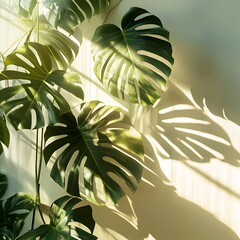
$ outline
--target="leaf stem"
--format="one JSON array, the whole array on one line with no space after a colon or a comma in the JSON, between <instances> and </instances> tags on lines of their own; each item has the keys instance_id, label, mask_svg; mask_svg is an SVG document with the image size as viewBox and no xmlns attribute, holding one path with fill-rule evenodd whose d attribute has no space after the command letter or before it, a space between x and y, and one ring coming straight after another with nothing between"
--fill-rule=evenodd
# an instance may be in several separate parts
<instances>
[{"instance_id":1,"label":"leaf stem","mask_svg":"<svg viewBox=\"0 0 240 240\"><path fill-rule=\"evenodd\" d=\"M17 48L22 40L30 33L27 32L23 34L24 35L20 37L9 46L2 54L3 57L14 45L16 45L16 46L12 52L16 49L17 49Z\"/></svg>"},{"instance_id":2,"label":"leaf stem","mask_svg":"<svg viewBox=\"0 0 240 240\"><path fill-rule=\"evenodd\" d=\"M40 179L42 166L43 156L43 127L41 130L41 133L39 133L39 129L36 130L36 134L35 151L35 188L36 194L35 207L33 211L32 222L31 228L33 231L36 215L36 208L37 208L41 218L42 221L45 225L45 221L42 212L41 208L40 189ZM40 139L40 149L39 148L39 137ZM40 155L39 152L39 150L40 151Z\"/></svg>"},{"instance_id":3,"label":"leaf stem","mask_svg":"<svg viewBox=\"0 0 240 240\"><path fill-rule=\"evenodd\" d=\"M107 14L102 24L106 24L105 23L109 16L112 11L118 6L121 1L122 0L119 0L116 4L116 5L111 8Z\"/></svg>"},{"instance_id":4,"label":"leaf stem","mask_svg":"<svg viewBox=\"0 0 240 240\"><path fill-rule=\"evenodd\" d=\"M39 44L40 36L40 27L39 14L40 10L39 9L39 1L37 1L37 41Z\"/></svg>"},{"instance_id":5,"label":"leaf stem","mask_svg":"<svg viewBox=\"0 0 240 240\"><path fill-rule=\"evenodd\" d=\"M39 173L38 166L38 151L39 139L38 141L39 137L39 131L37 128L36 133L35 150L35 189L36 193L35 208L33 210L32 222L31 226L31 230L35 229L34 228L35 219L36 213L36 208L38 205L38 194L39 190L38 181L38 171Z\"/></svg>"},{"instance_id":6,"label":"leaf stem","mask_svg":"<svg viewBox=\"0 0 240 240\"><path fill-rule=\"evenodd\" d=\"M42 127L41 132L41 136L40 149L40 153L38 169L37 177L38 189L37 187L38 193L37 191L38 201L38 208L40 216L44 224L45 224L45 222L42 212L41 207L40 190L40 179L42 166L43 156L43 141L44 131Z\"/></svg>"}]
</instances>

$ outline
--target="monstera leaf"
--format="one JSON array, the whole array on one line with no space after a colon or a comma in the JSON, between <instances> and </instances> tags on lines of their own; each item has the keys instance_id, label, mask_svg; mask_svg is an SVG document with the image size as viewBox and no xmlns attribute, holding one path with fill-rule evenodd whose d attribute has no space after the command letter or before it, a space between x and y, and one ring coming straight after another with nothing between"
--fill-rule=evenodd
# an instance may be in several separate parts
<instances>
[{"instance_id":1,"label":"monstera leaf","mask_svg":"<svg viewBox=\"0 0 240 240\"><path fill-rule=\"evenodd\" d=\"M69 73L62 70L54 70L52 64L51 57L46 47L38 43L28 42L23 46L14 51L13 53L6 57L5 62L6 69L0 73L0 81L5 80L9 80L9 87L0 90L0 106L7 116L11 123L16 129L23 128L39 128L45 125L46 120L43 111L43 107L48 110L47 119L49 124L52 124L56 122L59 115L69 111L70 107L68 103L62 95L56 89L57 86L80 98L83 98L83 92L80 86L78 86L80 80L78 75L74 73ZM10 83L14 80L12 85Z\"/></svg>"},{"instance_id":2,"label":"monstera leaf","mask_svg":"<svg viewBox=\"0 0 240 240\"><path fill-rule=\"evenodd\" d=\"M60 27L64 29L68 32L72 34L76 26L87 18L89 19L95 15L99 14L110 4L110 0L80 0L76 1L72 0L63 1L55 0L42 0L39 7L43 15L47 18L50 23L56 27ZM19 6L20 14L25 17L30 18L28 17L33 17L34 11L38 6L36 5L38 4L36 0L19 0Z\"/></svg>"},{"instance_id":3,"label":"monstera leaf","mask_svg":"<svg viewBox=\"0 0 240 240\"><path fill-rule=\"evenodd\" d=\"M99 204L103 203L108 204L116 203L125 193L123 186L127 185L132 191L136 191L137 183L140 181L142 173L143 149L141 136L131 125L130 121L122 111L116 107L106 106L96 100L88 103L83 104L79 115L77 119L70 113L63 115L57 125L48 127L45 133L45 140L48 144L44 150L44 155L47 165L53 158L53 164L51 170L51 177L60 185L66 188L67 192L73 195L83 195L90 201Z\"/></svg>"},{"instance_id":4,"label":"monstera leaf","mask_svg":"<svg viewBox=\"0 0 240 240\"><path fill-rule=\"evenodd\" d=\"M5 144L3 145L8 146L9 144L10 139L10 135L7 127L6 124L5 120L0 116L0 155L3 151L3 147L2 144Z\"/></svg>"},{"instance_id":5,"label":"monstera leaf","mask_svg":"<svg viewBox=\"0 0 240 240\"><path fill-rule=\"evenodd\" d=\"M39 21L40 23L30 31L30 33L28 36L28 41L38 42L43 45L47 47L47 49L49 52L50 56L52 56L52 61L57 68L62 70L66 70L71 64L75 59L78 54L80 45L81 37L80 33L76 34L76 36L67 36L64 34L58 31L51 26L44 17L41 17Z\"/></svg>"},{"instance_id":6,"label":"monstera leaf","mask_svg":"<svg viewBox=\"0 0 240 240\"><path fill-rule=\"evenodd\" d=\"M122 99L128 98L132 103L140 103L144 105L150 105L160 98L162 93L165 89L165 83L171 72L173 62L171 45L169 41L169 34L167 30L163 28L161 21L155 16L143 9L134 7L129 10L123 18L121 23L122 29L112 24L101 25L96 31L93 37L93 53L95 64L95 72L97 77L111 94Z\"/></svg>"},{"instance_id":7,"label":"monstera leaf","mask_svg":"<svg viewBox=\"0 0 240 240\"><path fill-rule=\"evenodd\" d=\"M70 196L64 196L55 201L52 205L50 209L50 223L42 225L35 229L28 232L21 236L18 240L34 240L39 238L43 240L49 240L58 239L67 240L71 239L72 240L76 239L89 240L93 240L98 239L92 234L94 229L95 223L92 217L92 211L90 206L81 206L83 207L76 206L82 201L79 198ZM91 232L88 232L80 228L79 224L81 224L87 228Z\"/></svg>"},{"instance_id":8,"label":"monstera leaf","mask_svg":"<svg viewBox=\"0 0 240 240\"><path fill-rule=\"evenodd\" d=\"M0 200L0 238L3 239L9 239L14 240L18 236L22 229L26 218L32 210L34 207L35 198L33 195L25 193L17 193L11 197L6 200L5 205L3 200Z\"/></svg>"}]
</instances>

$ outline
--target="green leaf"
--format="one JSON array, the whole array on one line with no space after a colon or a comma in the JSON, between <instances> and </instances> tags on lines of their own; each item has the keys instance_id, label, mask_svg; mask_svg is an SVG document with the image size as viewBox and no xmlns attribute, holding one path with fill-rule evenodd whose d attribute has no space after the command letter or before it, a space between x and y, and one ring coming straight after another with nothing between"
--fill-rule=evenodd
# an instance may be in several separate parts
<instances>
[{"instance_id":1,"label":"green leaf","mask_svg":"<svg viewBox=\"0 0 240 240\"><path fill-rule=\"evenodd\" d=\"M18 7L19 7L19 11L20 15L21 15L26 18L28 18L32 15L35 8L36 8L37 4L38 1L36 0L19 0Z\"/></svg>"},{"instance_id":2,"label":"green leaf","mask_svg":"<svg viewBox=\"0 0 240 240\"><path fill-rule=\"evenodd\" d=\"M14 239L18 236L22 229L26 218L32 210L34 208L35 200L35 196L25 193L17 193L6 200L5 205L1 199L0 203L1 207L0 208L0 236L5 236L9 238L10 239ZM14 236L14 238L11 237Z\"/></svg>"},{"instance_id":3,"label":"green leaf","mask_svg":"<svg viewBox=\"0 0 240 240\"><path fill-rule=\"evenodd\" d=\"M96 15L100 14L110 4L110 0L77 0L79 1L69 0L62 1L56 0L43 0L40 4L40 9L42 13L51 24L56 27L60 27L64 29L71 34L73 34L75 27L86 19L89 19ZM21 15L27 18L33 18L34 13L33 8L37 9L37 4L36 0L19 0L19 7Z\"/></svg>"},{"instance_id":4,"label":"green leaf","mask_svg":"<svg viewBox=\"0 0 240 240\"><path fill-rule=\"evenodd\" d=\"M0 106L7 116L10 122L16 129L25 128L29 129L34 128L40 128L44 126L47 121L49 124L53 124L57 121L58 116L70 110L69 104L56 88L57 87L61 88L79 98L83 98L83 93L82 89L79 85L80 81L78 74L74 73L69 73L62 70L55 70L53 67L51 57L46 47L38 43L28 42L24 46L20 47L11 54L6 57L5 62L7 70L2 71L0 74L0 81L5 80L9 80L9 87L0 90ZM47 109L47 115L43 113L43 109ZM11 69L15 66L14 70Z\"/></svg>"},{"instance_id":5,"label":"green leaf","mask_svg":"<svg viewBox=\"0 0 240 240\"><path fill-rule=\"evenodd\" d=\"M30 39L34 42L38 42L43 45L47 47L47 49L49 52L50 56L52 56L52 61L57 68L63 70L67 70L68 68L72 63L75 59L78 54L80 45L81 36L79 33L77 37L71 36L67 36L53 28L52 26L48 24L47 20L43 17L41 17L39 21L41 22L29 33L28 39Z\"/></svg>"},{"instance_id":6,"label":"green leaf","mask_svg":"<svg viewBox=\"0 0 240 240\"><path fill-rule=\"evenodd\" d=\"M128 99L133 103L140 103L144 105L150 105L155 103L161 96L165 89L165 84L171 72L172 65L174 61L172 55L172 48L169 39L169 32L163 26L160 19L145 10L141 8L134 7L129 10L122 19L121 25L122 29L115 25L111 24L106 24L99 27L96 31L93 37L93 53L95 64L94 70L97 77L111 94L121 99Z\"/></svg>"},{"instance_id":7,"label":"green leaf","mask_svg":"<svg viewBox=\"0 0 240 240\"><path fill-rule=\"evenodd\" d=\"M63 196L57 200L51 205L49 217L50 217L50 223L42 225L35 229L28 232L21 236L18 240L34 240L39 237L43 240L51 240L55 239L68 240L80 239L85 240L96 240L97 238L92 234L95 226L95 223L92 217L92 210L90 206L79 206L81 199L77 197L69 196ZM80 226L80 224L86 227L90 232L83 230Z\"/></svg>"},{"instance_id":8,"label":"green leaf","mask_svg":"<svg viewBox=\"0 0 240 240\"><path fill-rule=\"evenodd\" d=\"M0 155L1 155L3 151L3 148L2 144L3 144L8 147L9 146L10 136L8 129L6 125L6 123L5 119L3 119L0 115Z\"/></svg>"},{"instance_id":9,"label":"green leaf","mask_svg":"<svg viewBox=\"0 0 240 240\"><path fill-rule=\"evenodd\" d=\"M117 107L106 106L96 100L82 105L77 121L71 113L64 114L57 125L48 127L45 133L45 142L48 144L44 150L44 156L47 164L52 160L51 176L60 186L65 187L68 193L76 196L83 195L91 202L99 204L108 204L117 203L120 198L126 194L124 188L126 185L133 191L135 191L142 174L143 148L141 136L132 126L128 117ZM54 140L55 136L58 139Z\"/></svg>"},{"instance_id":10,"label":"green leaf","mask_svg":"<svg viewBox=\"0 0 240 240\"><path fill-rule=\"evenodd\" d=\"M0 174L0 199L3 197L6 192L8 186L8 182L7 177L5 174L1 173Z\"/></svg>"},{"instance_id":11,"label":"green leaf","mask_svg":"<svg viewBox=\"0 0 240 240\"><path fill-rule=\"evenodd\" d=\"M0 226L0 240L15 240L14 234L9 230L5 228L1 228Z\"/></svg>"}]
</instances>

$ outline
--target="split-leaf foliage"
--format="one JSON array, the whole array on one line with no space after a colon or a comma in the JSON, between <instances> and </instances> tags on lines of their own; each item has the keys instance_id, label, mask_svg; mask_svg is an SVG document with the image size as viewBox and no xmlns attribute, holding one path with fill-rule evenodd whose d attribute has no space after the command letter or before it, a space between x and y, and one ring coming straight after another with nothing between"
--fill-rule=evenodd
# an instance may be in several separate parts
<instances>
[{"instance_id":1,"label":"split-leaf foliage","mask_svg":"<svg viewBox=\"0 0 240 240\"><path fill-rule=\"evenodd\" d=\"M79 74L70 70L72 62L78 55L81 41L79 30L83 21L101 13L108 13L111 0L82 0L52 1L18 0L19 14L29 23L31 27L23 43L6 56L3 56L3 69L0 73L0 155L3 151L3 145L9 146L10 136L8 129L12 125L15 130L30 129L44 129L44 148L42 153L46 163L50 168L51 176L55 182L65 189L70 195L61 197L53 202L49 210L49 223L45 222L43 217L43 224L24 233L19 237L25 219L31 211L37 207L41 211L41 203L38 196L25 193L18 193L6 200L2 200L0 205L1 233L8 239L98 239L93 234L95 222L92 217L91 206L81 206L82 198L96 204L116 204L126 193L126 187L135 192L142 176L144 160L144 151L141 134L135 129L126 113L118 107L106 105L98 101L84 102L84 96ZM94 69L96 76L110 94L120 99L143 105L151 105L161 98L167 80L171 72L173 61L171 45L169 41L169 34L158 17L141 8L133 7L122 17L121 28L113 24L102 24L96 30L92 40L92 56L95 64ZM1 199L5 196L7 184L6 175L0 174L0 194ZM77 98L79 102L79 109L78 113L72 111L73 107L69 101L69 95Z\"/></svg>"}]
</instances>

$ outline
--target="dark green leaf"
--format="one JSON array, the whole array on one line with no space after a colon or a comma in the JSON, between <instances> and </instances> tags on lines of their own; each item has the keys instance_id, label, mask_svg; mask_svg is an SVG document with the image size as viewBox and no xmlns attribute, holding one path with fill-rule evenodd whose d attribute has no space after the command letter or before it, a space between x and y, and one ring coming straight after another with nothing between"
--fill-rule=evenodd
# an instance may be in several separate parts
<instances>
[{"instance_id":1,"label":"dark green leaf","mask_svg":"<svg viewBox=\"0 0 240 240\"><path fill-rule=\"evenodd\" d=\"M49 52L45 46L37 43L29 42L6 57L5 62L7 70L2 71L0 74L0 81L5 80L9 80L9 87L0 90L0 106L3 110L11 123L16 129L25 128L39 128L45 126L46 120L50 124L55 123L60 115L70 110L69 104L56 88L57 87L64 89L69 93L75 95L76 97L83 98L83 93L82 89L79 85L80 81L78 74L74 73L69 73L62 70L54 70ZM44 107L47 111L47 116L44 115L43 111ZM10 70L15 66L17 70Z\"/></svg>"},{"instance_id":2,"label":"dark green leaf","mask_svg":"<svg viewBox=\"0 0 240 240\"><path fill-rule=\"evenodd\" d=\"M8 229L4 227L0 227L0 240L15 240L14 234L9 230Z\"/></svg>"},{"instance_id":3,"label":"dark green leaf","mask_svg":"<svg viewBox=\"0 0 240 240\"><path fill-rule=\"evenodd\" d=\"M8 182L7 177L5 174L1 173L0 174L0 199L3 197L6 192L8 186Z\"/></svg>"},{"instance_id":4,"label":"dark green leaf","mask_svg":"<svg viewBox=\"0 0 240 240\"><path fill-rule=\"evenodd\" d=\"M122 29L112 24L101 25L96 31L93 38L93 52L95 64L95 72L98 78L109 92L113 95L122 99L129 99L132 103L152 104L160 98L165 89L165 83L171 72L173 62L171 45L169 41L169 32L163 26L160 19L141 8L134 7L127 12L123 18L121 23Z\"/></svg>"},{"instance_id":5,"label":"dark green leaf","mask_svg":"<svg viewBox=\"0 0 240 240\"><path fill-rule=\"evenodd\" d=\"M71 239L72 240L76 239L89 240L96 240L97 238L92 234L95 226L95 223L92 217L92 210L90 206L79 206L81 199L77 197L67 196L63 196L57 200L53 203L50 209L50 223L42 225L34 230L30 231L18 238L18 240L34 240L39 237L43 240L49 240L58 239L67 240ZM80 224L86 227L90 232L83 230L80 226Z\"/></svg>"},{"instance_id":6,"label":"dark green leaf","mask_svg":"<svg viewBox=\"0 0 240 240\"><path fill-rule=\"evenodd\" d=\"M3 147L2 144L6 145L4 146L9 146L10 136L8 129L6 125L5 119L3 119L0 115L0 155L3 151Z\"/></svg>"},{"instance_id":7,"label":"dark green leaf","mask_svg":"<svg viewBox=\"0 0 240 240\"><path fill-rule=\"evenodd\" d=\"M96 100L88 103L83 104L79 115L77 119L70 113L63 115L57 125L48 127L45 133L45 140L47 143L44 153L46 164L52 158L54 162L51 171L51 176L60 186L65 187L68 192L73 195L79 196L80 192L90 201L98 204L107 203L116 203L125 193L123 188L126 184L133 191L135 191L142 174L143 148L141 136L131 125L129 118L118 108L104 105ZM126 182L121 185L120 181ZM53 139L57 136L57 140Z\"/></svg>"},{"instance_id":8,"label":"dark green leaf","mask_svg":"<svg viewBox=\"0 0 240 240\"><path fill-rule=\"evenodd\" d=\"M22 229L24 224L24 221L34 207L35 202L35 198L33 195L25 193L18 193L7 199L4 205L3 206L3 201L1 201L1 209L0 214L1 212L0 223L0 235L3 234L8 234L8 236L13 235L14 239L18 236ZM3 229L7 229L4 232Z\"/></svg>"}]
</instances>

